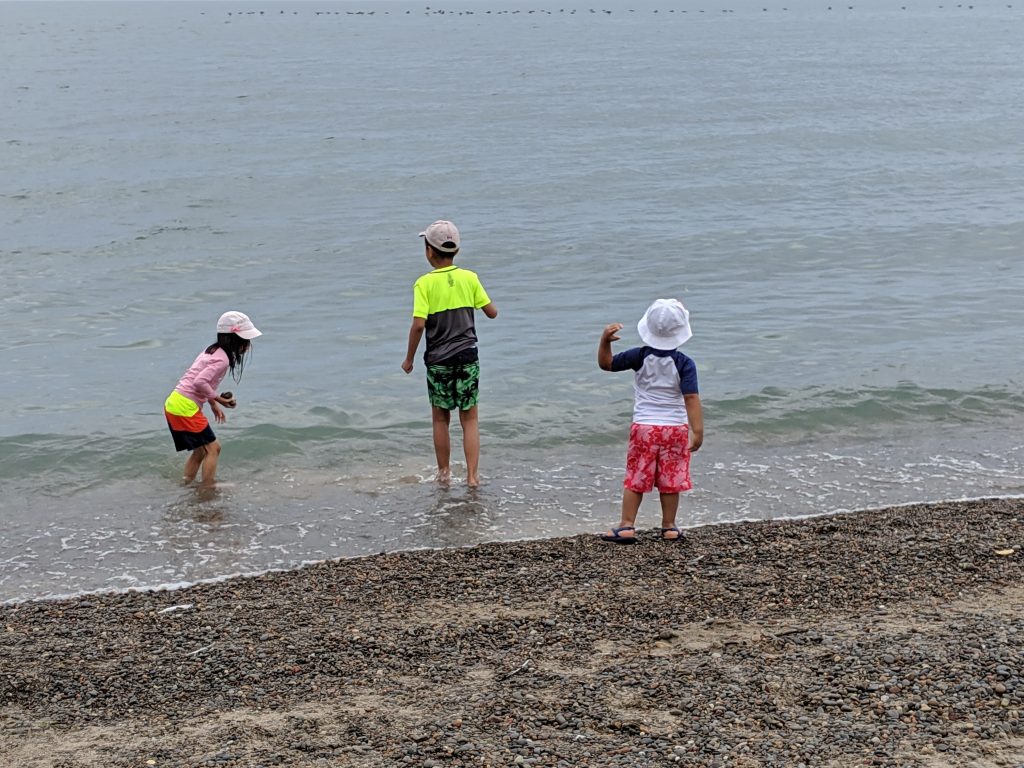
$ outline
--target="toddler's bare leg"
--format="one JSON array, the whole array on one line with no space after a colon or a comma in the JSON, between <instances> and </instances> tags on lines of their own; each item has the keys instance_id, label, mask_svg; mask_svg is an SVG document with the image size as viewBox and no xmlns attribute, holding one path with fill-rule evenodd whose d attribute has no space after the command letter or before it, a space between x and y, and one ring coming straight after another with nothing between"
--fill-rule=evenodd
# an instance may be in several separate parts
<instances>
[{"instance_id":1,"label":"toddler's bare leg","mask_svg":"<svg viewBox=\"0 0 1024 768\"><path fill-rule=\"evenodd\" d=\"M676 520L679 503L680 493L660 493L660 499L662 514L662 520L661 525L662 529L670 529L676 527ZM677 538L679 534L670 531L664 534L665 538L672 539Z\"/></svg>"},{"instance_id":2,"label":"toddler's bare leg","mask_svg":"<svg viewBox=\"0 0 1024 768\"><path fill-rule=\"evenodd\" d=\"M643 494L628 489L624 489L623 493L621 519L618 526L634 526L643 497Z\"/></svg>"},{"instance_id":3,"label":"toddler's bare leg","mask_svg":"<svg viewBox=\"0 0 1024 768\"><path fill-rule=\"evenodd\" d=\"M627 489L623 491L621 518L617 526L602 535L602 539L619 543L632 543L635 539L635 523L639 508L644 494Z\"/></svg>"}]
</instances>

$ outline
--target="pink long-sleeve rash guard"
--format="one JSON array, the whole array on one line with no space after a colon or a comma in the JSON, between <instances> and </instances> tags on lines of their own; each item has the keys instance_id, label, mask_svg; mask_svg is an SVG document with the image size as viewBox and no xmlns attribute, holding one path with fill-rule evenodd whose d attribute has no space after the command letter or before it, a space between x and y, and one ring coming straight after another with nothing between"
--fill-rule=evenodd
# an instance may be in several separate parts
<instances>
[{"instance_id":1,"label":"pink long-sleeve rash guard","mask_svg":"<svg viewBox=\"0 0 1024 768\"><path fill-rule=\"evenodd\" d=\"M212 353L203 352L199 355L175 387L175 391L194 401L200 406L216 398L218 394L217 390L229 368L229 358L223 349L218 348Z\"/></svg>"}]
</instances>

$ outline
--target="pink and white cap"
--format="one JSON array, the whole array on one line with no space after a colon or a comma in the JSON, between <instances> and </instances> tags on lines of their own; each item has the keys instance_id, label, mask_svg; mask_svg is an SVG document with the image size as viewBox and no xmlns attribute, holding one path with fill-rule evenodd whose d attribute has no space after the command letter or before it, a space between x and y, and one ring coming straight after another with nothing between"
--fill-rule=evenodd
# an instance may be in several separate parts
<instances>
[{"instance_id":1,"label":"pink and white cap","mask_svg":"<svg viewBox=\"0 0 1024 768\"><path fill-rule=\"evenodd\" d=\"M433 248L442 253L455 253L459 250L460 238L458 229L452 221L438 220L429 225L425 231L419 233L419 237L424 237Z\"/></svg>"},{"instance_id":2,"label":"pink and white cap","mask_svg":"<svg viewBox=\"0 0 1024 768\"><path fill-rule=\"evenodd\" d=\"M221 315L217 324L217 333L233 333L244 339L250 340L262 335L262 332L257 329L248 316L241 312L237 311L228 311Z\"/></svg>"}]
</instances>

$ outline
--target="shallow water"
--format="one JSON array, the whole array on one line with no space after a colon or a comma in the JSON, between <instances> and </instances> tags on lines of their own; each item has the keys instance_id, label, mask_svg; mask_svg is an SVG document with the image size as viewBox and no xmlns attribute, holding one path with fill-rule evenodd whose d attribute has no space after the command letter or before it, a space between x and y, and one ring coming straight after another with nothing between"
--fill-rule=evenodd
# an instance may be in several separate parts
<instances>
[{"instance_id":1,"label":"shallow water","mask_svg":"<svg viewBox=\"0 0 1024 768\"><path fill-rule=\"evenodd\" d=\"M626 323L623 345L636 343L634 324L653 297L676 295L690 307L695 336L683 349L698 362L707 433L683 511L686 524L793 515L934 499L1024 493L1022 362L1024 201L1024 106L1016 96L1024 69L1018 50L1024 10L1003 5L893 7L803 2L781 9L652 6L548 9L493 3L430 11L412 4L7 3L0 6L5 114L0 140L0 171L9 182L0 199L0 354L4 415L0 425L0 600L187 581L386 549L445 546L597 530L616 517L631 399L630 377L600 372L594 362L597 337L606 322ZM432 454L421 364L408 378L401 370L414 279L427 268L416 233L439 216L455 219L464 234L460 263L478 272L502 315L481 321L483 488L440 490L430 481ZM160 414L163 398L229 307L247 311L264 331L241 383L230 383L241 403L218 433L225 445L220 498L204 503L176 483L181 471ZM648 500L640 523L656 523L655 502Z\"/></svg>"}]
</instances>

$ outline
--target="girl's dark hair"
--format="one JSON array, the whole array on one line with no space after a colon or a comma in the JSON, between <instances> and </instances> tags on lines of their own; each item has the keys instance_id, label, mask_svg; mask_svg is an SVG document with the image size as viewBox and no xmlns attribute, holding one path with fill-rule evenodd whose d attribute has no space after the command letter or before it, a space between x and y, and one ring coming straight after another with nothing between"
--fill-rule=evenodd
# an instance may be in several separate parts
<instances>
[{"instance_id":1,"label":"girl's dark hair","mask_svg":"<svg viewBox=\"0 0 1024 768\"><path fill-rule=\"evenodd\" d=\"M242 338L233 332L217 333L217 341L206 349L206 354L211 354L218 348L225 352L229 361L229 369L233 378L236 382L240 381L244 369L246 353L250 351L251 347L250 341Z\"/></svg>"}]
</instances>

